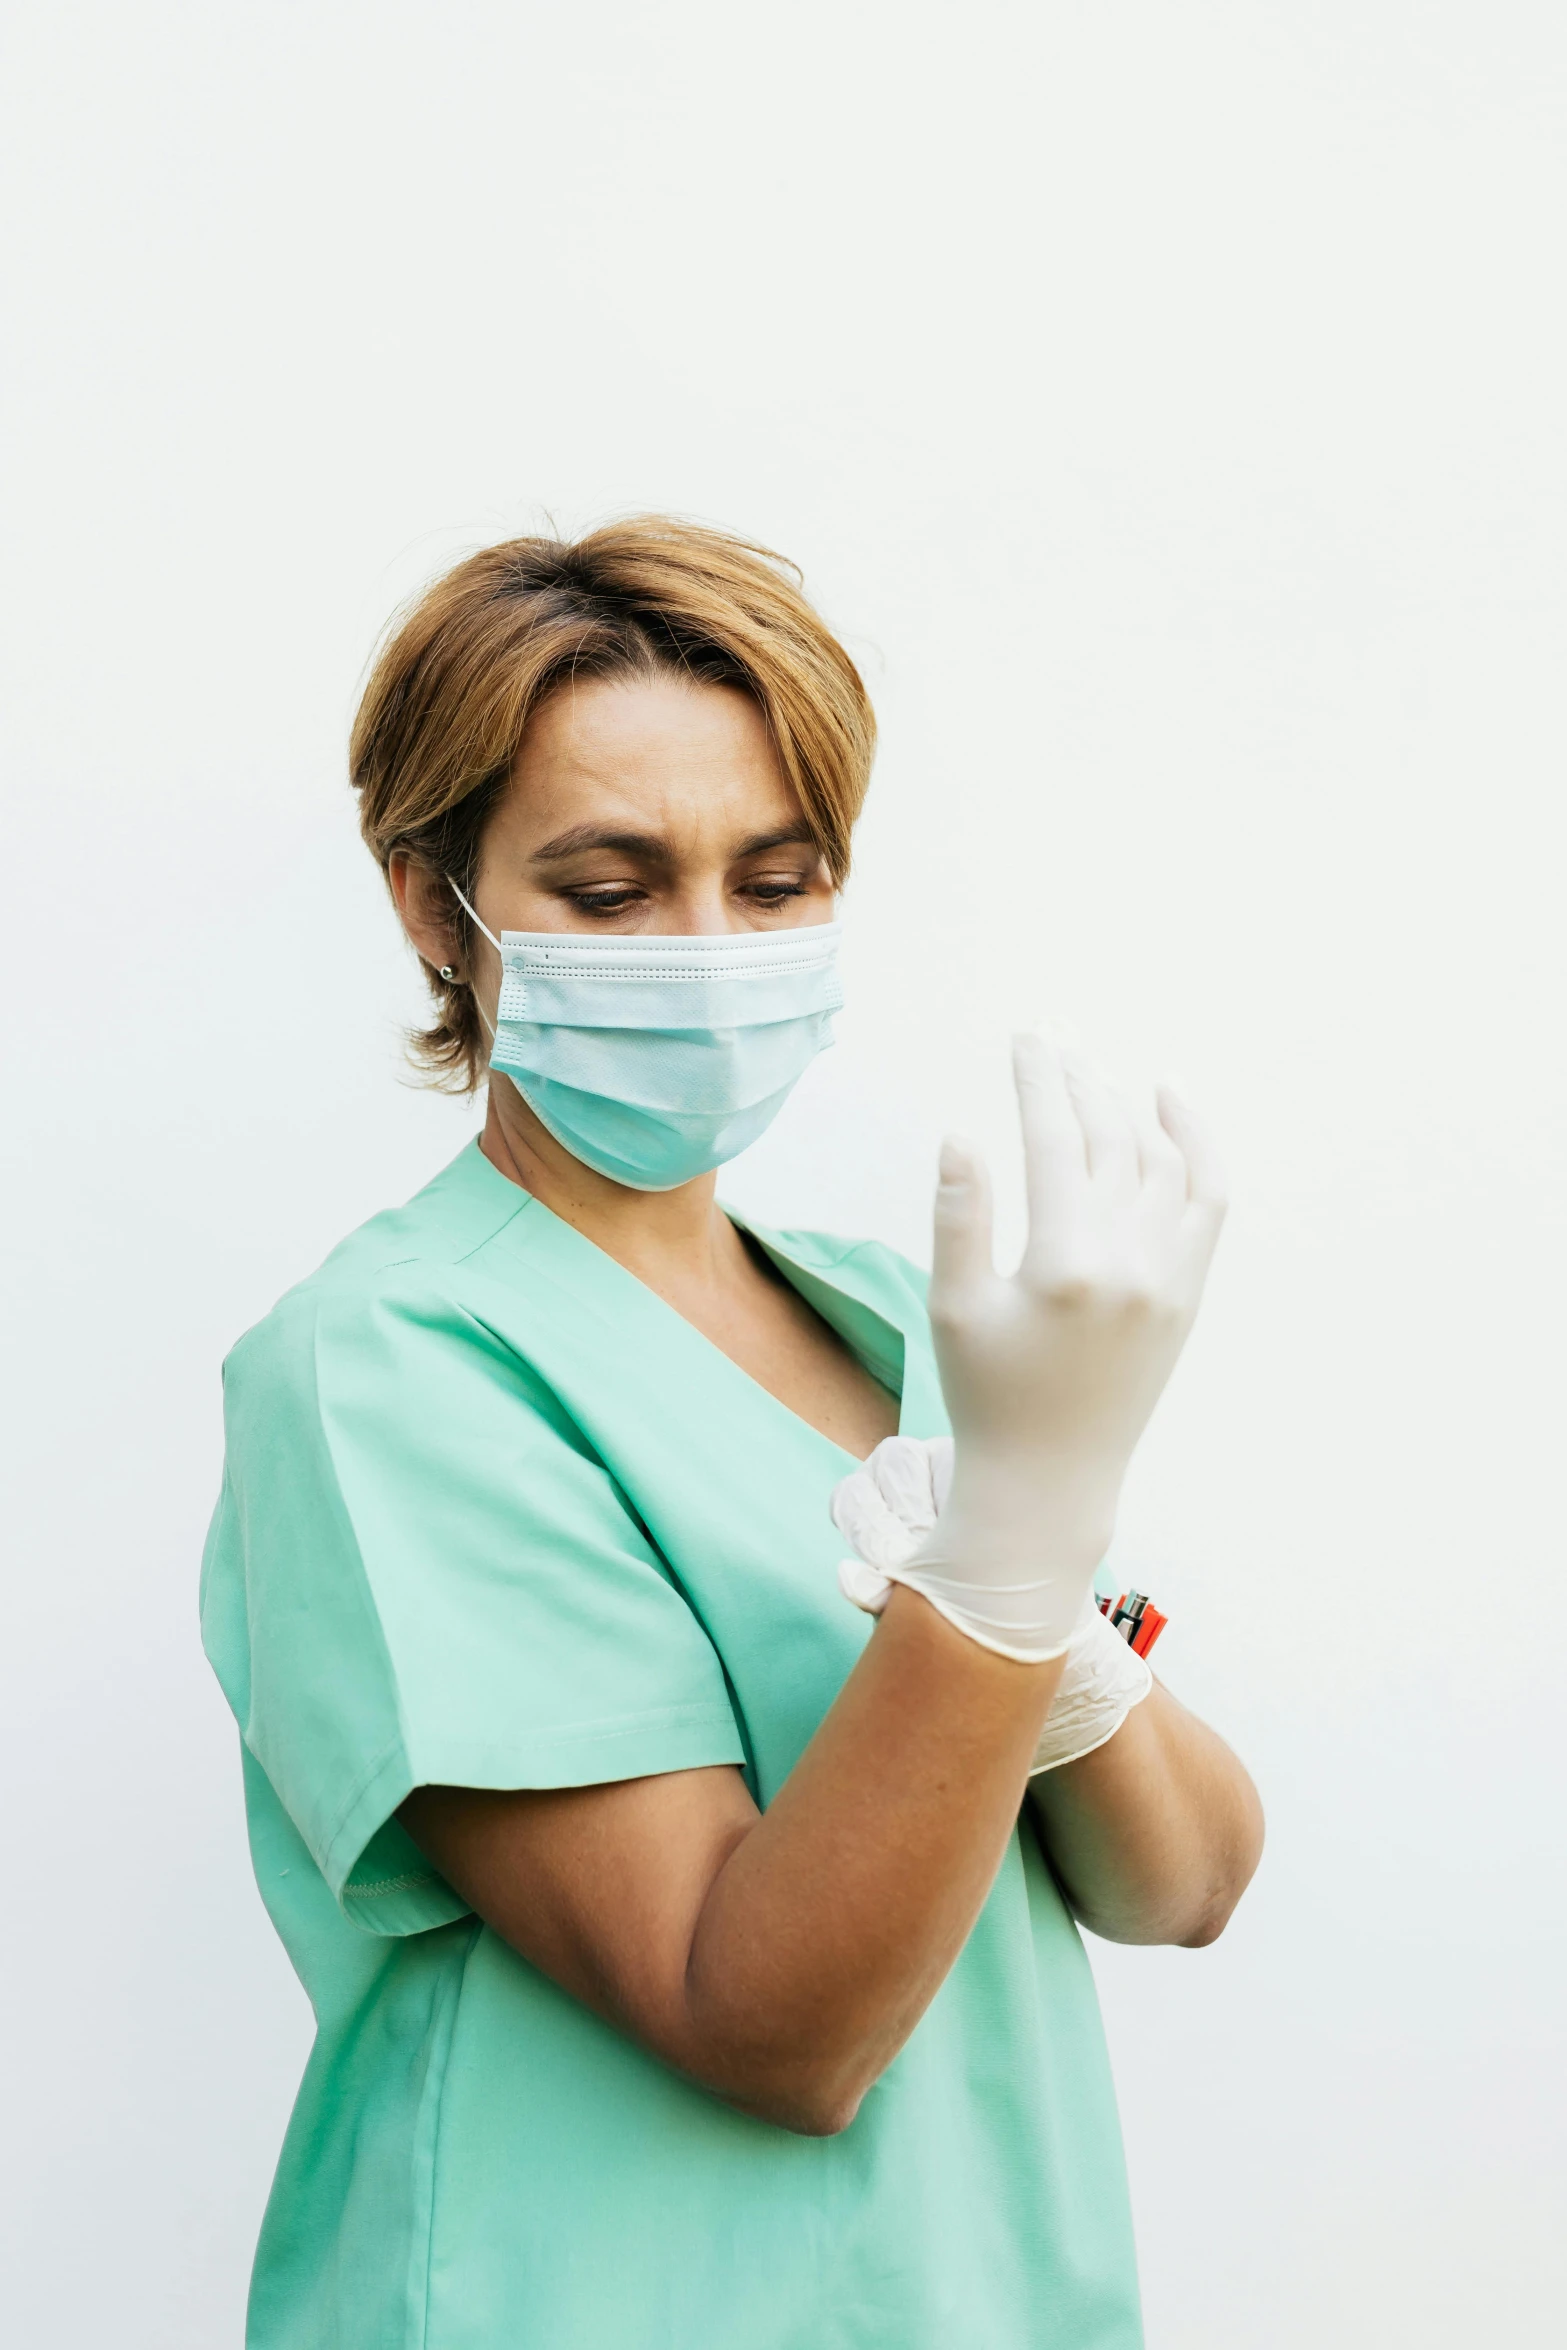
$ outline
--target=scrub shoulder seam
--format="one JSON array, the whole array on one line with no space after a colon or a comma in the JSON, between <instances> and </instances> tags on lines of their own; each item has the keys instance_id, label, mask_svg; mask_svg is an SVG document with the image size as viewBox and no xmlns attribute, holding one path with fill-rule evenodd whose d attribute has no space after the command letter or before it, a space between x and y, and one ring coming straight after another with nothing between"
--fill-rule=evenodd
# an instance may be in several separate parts
<instances>
[{"instance_id":1,"label":"scrub shoulder seam","mask_svg":"<svg viewBox=\"0 0 1567 2350\"><path fill-rule=\"evenodd\" d=\"M363 1883L350 1880L343 1887L343 1900L367 1898L420 1888L441 1882L434 1871L423 1871Z\"/></svg>"},{"instance_id":2,"label":"scrub shoulder seam","mask_svg":"<svg viewBox=\"0 0 1567 2350\"><path fill-rule=\"evenodd\" d=\"M509 1205L506 1213L499 1221L455 1255L450 1261L454 1267L463 1266L490 1246L535 1204L533 1196L519 1187L519 1198Z\"/></svg>"},{"instance_id":3,"label":"scrub shoulder seam","mask_svg":"<svg viewBox=\"0 0 1567 2350\"><path fill-rule=\"evenodd\" d=\"M808 1253L801 1248L787 1251L793 1261L830 1279L834 1273L858 1266L860 1257L871 1255L880 1261L872 1270L873 1274L891 1272L905 1289L922 1305L930 1274L888 1243L872 1236L846 1243L831 1251L818 1247Z\"/></svg>"}]
</instances>

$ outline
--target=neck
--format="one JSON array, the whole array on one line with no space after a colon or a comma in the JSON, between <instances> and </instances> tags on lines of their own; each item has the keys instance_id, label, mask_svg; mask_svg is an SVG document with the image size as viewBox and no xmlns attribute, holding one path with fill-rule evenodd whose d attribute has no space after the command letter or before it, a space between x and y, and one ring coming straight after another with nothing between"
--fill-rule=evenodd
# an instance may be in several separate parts
<instances>
[{"instance_id":1,"label":"neck","mask_svg":"<svg viewBox=\"0 0 1567 2350\"><path fill-rule=\"evenodd\" d=\"M674 1283L718 1275L745 1256L744 1245L716 1201L716 1173L709 1173L668 1192L640 1192L602 1176L576 1159L545 1129L508 1079L496 1072L491 1079L486 1120L478 1145L493 1166L617 1261L661 1292Z\"/></svg>"}]
</instances>

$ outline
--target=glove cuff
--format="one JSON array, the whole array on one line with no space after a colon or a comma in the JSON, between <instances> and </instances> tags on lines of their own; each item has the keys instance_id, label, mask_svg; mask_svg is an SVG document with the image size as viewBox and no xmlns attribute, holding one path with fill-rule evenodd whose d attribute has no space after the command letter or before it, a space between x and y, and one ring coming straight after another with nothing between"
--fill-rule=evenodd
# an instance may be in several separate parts
<instances>
[{"instance_id":1,"label":"glove cuff","mask_svg":"<svg viewBox=\"0 0 1567 2350\"><path fill-rule=\"evenodd\" d=\"M950 1581L917 1564L893 1571L886 1579L915 1590L956 1629L993 1653L1023 1664L1039 1664L1066 1656L1071 1640L1039 1633L1038 1585L1030 1584L996 1588L979 1588Z\"/></svg>"},{"instance_id":2,"label":"glove cuff","mask_svg":"<svg viewBox=\"0 0 1567 2350\"><path fill-rule=\"evenodd\" d=\"M1111 1626L1090 1596L1068 1652L1066 1667L1041 1734L1030 1770L1030 1778L1063 1766L1103 1746L1119 1729L1132 1709L1146 1697L1154 1684L1148 1665Z\"/></svg>"}]
</instances>

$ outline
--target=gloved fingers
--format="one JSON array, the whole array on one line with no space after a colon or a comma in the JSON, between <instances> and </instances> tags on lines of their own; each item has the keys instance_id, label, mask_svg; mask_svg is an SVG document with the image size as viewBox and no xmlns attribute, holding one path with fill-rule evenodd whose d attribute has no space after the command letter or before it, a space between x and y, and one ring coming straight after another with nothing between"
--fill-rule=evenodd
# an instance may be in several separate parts
<instances>
[{"instance_id":1,"label":"gloved fingers","mask_svg":"<svg viewBox=\"0 0 1567 2350\"><path fill-rule=\"evenodd\" d=\"M943 1311L973 1287L993 1277L991 1188L988 1171L980 1155L959 1138L949 1137L943 1141L934 1213L933 1268L930 1289L930 1310L938 1321Z\"/></svg>"},{"instance_id":2,"label":"gloved fingers","mask_svg":"<svg viewBox=\"0 0 1567 2350\"><path fill-rule=\"evenodd\" d=\"M876 1616L883 1612L894 1586L888 1578L860 1559L846 1559L840 1563L838 1570L839 1585L843 1596L863 1611Z\"/></svg>"},{"instance_id":3,"label":"gloved fingers","mask_svg":"<svg viewBox=\"0 0 1567 2350\"><path fill-rule=\"evenodd\" d=\"M1147 1696L1154 1683L1149 1668L1114 1631L1091 1598L1070 1642L1062 1678L1041 1732L1029 1776L1061 1767L1096 1749L1116 1733L1133 1707Z\"/></svg>"},{"instance_id":4,"label":"gloved fingers","mask_svg":"<svg viewBox=\"0 0 1567 2350\"><path fill-rule=\"evenodd\" d=\"M1059 1716L1054 1709L1047 1721L1029 1769L1029 1779L1082 1759L1105 1745L1121 1729L1128 1715L1149 1693L1153 1685L1151 1674L1144 1688L1118 1694L1111 1702L1087 1706L1074 1716Z\"/></svg>"},{"instance_id":5,"label":"gloved fingers","mask_svg":"<svg viewBox=\"0 0 1567 2350\"><path fill-rule=\"evenodd\" d=\"M918 1547L920 1535L911 1531L884 1497L868 1465L850 1474L834 1487L829 1506L834 1525L861 1558L874 1568L890 1570L904 1565Z\"/></svg>"},{"instance_id":6,"label":"gloved fingers","mask_svg":"<svg viewBox=\"0 0 1567 2350\"><path fill-rule=\"evenodd\" d=\"M896 1435L879 1443L864 1463L880 1493L901 1524L912 1533L923 1536L934 1526L937 1508L933 1484L933 1468L930 1450L925 1441Z\"/></svg>"},{"instance_id":7,"label":"gloved fingers","mask_svg":"<svg viewBox=\"0 0 1567 2350\"><path fill-rule=\"evenodd\" d=\"M1211 1255L1227 1207L1227 1185L1222 1163L1208 1130L1173 1084L1167 1080L1157 1090L1158 1119L1180 1151L1187 1171L1187 1196L1192 1220Z\"/></svg>"},{"instance_id":8,"label":"gloved fingers","mask_svg":"<svg viewBox=\"0 0 1567 2350\"><path fill-rule=\"evenodd\" d=\"M1137 1140L1129 1108L1121 1094L1087 1056L1075 1050L1065 1057L1064 1068L1066 1087L1083 1133L1088 1171L1095 1180L1121 1190L1132 1191L1139 1180Z\"/></svg>"},{"instance_id":9,"label":"gloved fingers","mask_svg":"<svg viewBox=\"0 0 1567 2350\"><path fill-rule=\"evenodd\" d=\"M1061 1049L1054 1039L1026 1032L1013 1037L1013 1070L1024 1148L1024 1170L1029 1223L1028 1250L1040 1250L1059 1229L1088 1169L1084 1134L1068 1090Z\"/></svg>"},{"instance_id":10,"label":"gloved fingers","mask_svg":"<svg viewBox=\"0 0 1567 2350\"><path fill-rule=\"evenodd\" d=\"M1186 1205L1188 1177L1187 1163L1175 1140L1162 1123L1156 1104L1149 1096L1140 1094L1131 1106L1143 1188L1151 1203L1162 1209L1178 1211Z\"/></svg>"}]
</instances>

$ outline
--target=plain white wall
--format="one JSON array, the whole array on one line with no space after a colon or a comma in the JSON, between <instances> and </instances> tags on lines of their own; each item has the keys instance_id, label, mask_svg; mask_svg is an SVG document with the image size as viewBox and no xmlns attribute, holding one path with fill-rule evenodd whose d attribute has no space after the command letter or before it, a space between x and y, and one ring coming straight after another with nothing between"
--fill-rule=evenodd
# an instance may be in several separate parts
<instances>
[{"instance_id":1,"label":"plain white wall","mask_svg":"<svg viewBox=\"0 0 1567 2350\"><path fill-rule=\"evenodd\" d=\"M871 678L885 741L849 904L851 1010L779 1128L733 1174L732 1196L778 1219L880 1233L921 1254L937 1134L960 1123L993 1149L1017 1226L1003 1035L1036 1010L1065 1011L1131 1075L1176 1062L1226 1138L1238 1197L1202 1325L1136 1470L1121 1546L1173 1615L1161 1663L1254 1765L1272 1814L1266 1867L1225 1942L1206 1954L1096 1950L1125 2115L1153 2350L1557 2343L1563 2291L1561 1641L1564 368L1564 27L1548 0L1004 4L287 4L51 3L13 10L6 104L12 481L6 566L5 1608L8 2323L28 2344L198 2350L238 2343L248 2255L309 2025L249 1881L233 1733L195 1641L195 1570L218 1471L220 1354L341 1233L445 1162L470 1118L399 1083L397 1032L415 994L342 780L355 678L391 606L455 552L521 528L659 506L725 522L790 551Z\"/></svg>"}]
</instances>

